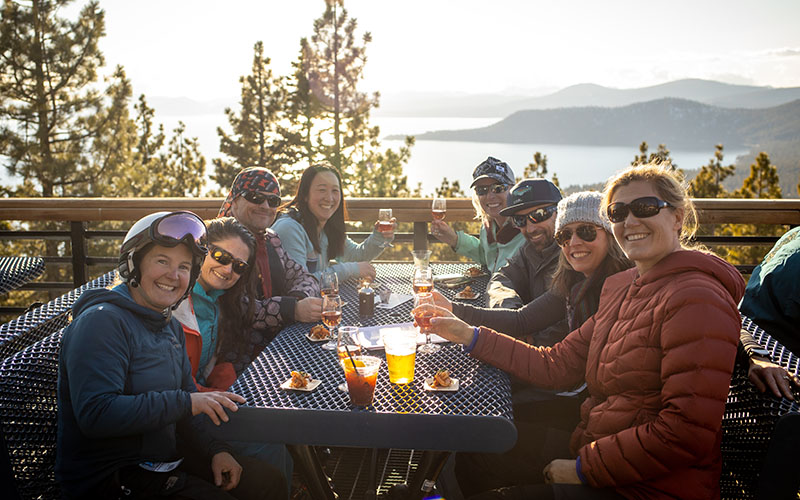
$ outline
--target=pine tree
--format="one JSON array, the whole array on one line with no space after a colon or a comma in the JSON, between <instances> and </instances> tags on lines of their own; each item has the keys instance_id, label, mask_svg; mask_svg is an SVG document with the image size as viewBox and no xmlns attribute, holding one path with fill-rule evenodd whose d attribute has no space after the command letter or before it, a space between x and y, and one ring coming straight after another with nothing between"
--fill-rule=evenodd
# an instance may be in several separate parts
<instances>
[{"instance_id":1,"label":"pine tree","mask_svg":"<svg viewBox=\"0 0 800 500\"><path fill-rule=\"evenodd\" d=\"M0 36L0 72L0 117L3 123L0 133L0 153L6 157L5 163L9 174L29 179L38 185L38 192L46 197L72 194L78 186L87 187L96 172L92 169L86 170L82 154L91 140L97 137L114 117L109 113L104 113L105 97L93 84L97 78L97 69L105 63L97 43L104 33L104 14L96 2L90 2L81 10L77 20L71 21L58 17L59 10L69 4L70 0L31 0L29 7L9 0L4 3Z\"/></svg>"},{"instance_id":2,"label":"pine tree","mask_svg":"<svg viewBox=\"0 0 800 500\"><path fill-rule=\"evenodd\" d=\"M327 0L324 15L314 22L314 34L301 40L301 55L296 67L298 76L292 87L296 91L295 108L304 121L299 133L304 158L312 164L323 159L341 171L344 194L378 196L384 195L399 196L408 195L407 180L402 174L402 165L408 161L414 141L410 136L399 150L381 150L378 127L369 125L370 111L379 104L379 93L369 95L357 89L366 63L366 46L372 41L369 31L362 36L360 44L356 40L356 20L349 17L341 0Z\"/></svg>"},{"instance_id":3,"label":"pine tree","mask_svg":"<svg viewBox=\"0 0 800 500\"><path fill-rule=\"evenodd\" d=\"M644 140L639 147L639 155L635 156L633 162L632 160L631 165L636 165L645 164L653 161L657 161L660 163L669 162L667 163L672 170L679 170L677 164L673 162L670 153L665 144L659 144L656 152L648 154L649 145Z\"/></svg>"},{"instance_id":4,"label":"pine tree","mask_svg":"<svg viewBox=\"0 0 800 500\"><path fill-rule=\"evenodd\" d=\"M723 186L724 180L734 174L735 170L735 165L731 164L726 166L722 165L724 156L722 144L717 144L714 157L710 159L708 164L702 167L700 171L691 182L689 188L690 196L697 198L722 198L730 196Z\"/></svg>"},{"instance_id":5,"label":"pine tree","mask_svg":"<svg viewBox=\"0 0 800 500\"><path fill-rule=\"evenodd\" d=\"M538 151L533 154L533 162L528 164L524 170L522 179L531 178L545 178L548 172L547 165L547 156Z\"/></svg>"},{"instance_id":6,"label":"pine tree","mask_svg":"<svg viewBox=\"0 0 800 500\"><path fill-rule=\"evenodd\" d=\"M270 67L270 59L264 55L263 43L259 40L254 46L254 55L250 74L240 77L241 89L240 108L238 112L230 108L224 110L232 131L231 135L218 126L217 133L220 139L220 150L228 159L213 159L215 174L210 177L225 191L242 168L257 166L267 168L277 175L283 186L293 176L285 166L293 164L297 156L287 151L285 135L279 123L283 117L286 105L287 93L284 83L280 77L274 76Z\"/></svg>"},{"instance_id":7,"label":"pine tree","mask_svg":"<svg viewBox=\"0 0 800 500\"><path fill-rule=\"evenodd\" d=\"M776 166L771 163L769 156L766 152L760 152L755 161L750 167L750 175L745 179L741 188L735 192L735 196L743 198L782 198L781 190Z\"/></svg>"},{"instance_id":8,"label":"pine tree","mask_svg":"<svg viewBox=\"0 0 800 500\"><path fill-rule=\"evenodd\" d=\"M199 150L199 145L196 137L186 137L186 125L180 120L174 131L169 143L163 169L157 173L163 181L160 185L160 192L154 195L156 196L198 197L204 184L206 160Z\"/></svg>"}]
</instances>

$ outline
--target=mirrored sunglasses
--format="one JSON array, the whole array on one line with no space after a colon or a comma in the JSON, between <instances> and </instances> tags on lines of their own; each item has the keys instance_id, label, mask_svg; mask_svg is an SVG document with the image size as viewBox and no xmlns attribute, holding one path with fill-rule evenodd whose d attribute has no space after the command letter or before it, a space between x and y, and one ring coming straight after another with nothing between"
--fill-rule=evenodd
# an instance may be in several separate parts
<instances>
[{"instance_id":1,"label":"mirrored sunglasses","mask_svg":"<svg viewBox=\"0 0 800 500\"><path fill-rule=\"evenodd\" d=\"M577 227L574 233L582 240L586 242L591 242L595 240L597 236L597 231L596 226L589 224L585 224ZM566 228L561 228L555 235L555 239L558 245L563 247L572 240L573 233L572 229Z\"/></svg>"},{"instance_id":2,"label":"mirrored sunglasses","mask_svg":"<svg viewBox=\"0 0 800 500\"><path fill-rule=\"evenodd\" d=\"M489 191L495 194L500 194L504 193L508 190L509 186L504 184L497 183L486 186L477 186L474 188L477 195L479 196L483 196L487 195Z\"/></svg>"},{"instance_id":3,"label":"mirrored sunglasses","mask_svg":"<svg viewBox=\"0 0 800 500\"><path fill-rule=\"evenodd\" d=\"M182 211L168 214L156 221L150 226L151 235L151 239L155 242L164 246L173 247L182 242L190 243L193 252L203 254L207 251L206 246L207 232L205 224L196 214L190 212Z\"/></svg>"},{"instance_id":4,"label":"mirrored sunglasses","mask_svg":"<svg viewBox=\"0 0 800 500\"><path fill-rule=\"evenodd\" d=\"M232 263L232 271L241 276L248 268L248 263L240 259L236 258L229 252L219 247L211 246L209 256L221 265L227 265Z\"/></svg>"},{"instance_id":5,"label":"mirrored sunglasses","mask_svg":"<svg viewBox=\"0 0 800 500\"><path fill-rule=\"evenodd\" d=\"M552 217L557 211L557 204L545 207L539 208L527 214L521 215L511 215L513 225L518 228L522 228L526 226L528 220L535 224L543 222Z\"/></svg>"},{"instance_id":6,"label":"mirrored sunglasses","mask_svg":"<svg viewBox=\"0 0 800 500\"><path fill-rule=\"evenodd\" d=\"M648 196L635 199L629 203L618 202L607 205L607 213L609 220L613 223L623 222L631 212L636 218L648 218L657 215L662 208L673 207L669 203L653 196Z\"/></svg>"},{"instance_id":7,"label":"mirrored sunglasses","mask_svg":"<svg viewBox=\"0 0 800 500\"><path fill-rule=\"evenodd\" d=\"M281 202L281 198L277 195L260 193L253 191L246 191L242 196L245 200L251 203L258 205L262 204L267 200L269 207L275 208L279 206Z\"/></svg>"}]
</instances>

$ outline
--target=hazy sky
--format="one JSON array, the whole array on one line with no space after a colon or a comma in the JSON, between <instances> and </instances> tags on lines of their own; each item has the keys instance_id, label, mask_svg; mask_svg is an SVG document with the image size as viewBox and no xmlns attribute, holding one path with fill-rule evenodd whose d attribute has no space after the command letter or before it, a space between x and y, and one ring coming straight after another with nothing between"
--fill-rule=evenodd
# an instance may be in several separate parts
<instances>
[{"instance_id":1,"label":"hazy sky","mask_svg":"<svg viewBox=\"0 0 800 500\"><path fill-rule=\"evenodd\" d=\"M450 0L345 0L345 7L358 21L358 32L372 32L364 90L379 90L384 93L404 91L502 92L560 88L579 83L592 83L621 88L640 87L688 77L780 87L800 86L800 0L668 0ZM100 43L109 66L123 64L134 86L134 94L144 93L150 96L184 96L196 99L236 99L239 92L238 77L250 71L253 44L261 39L277 73L287 74L298 53L300 37L311 35L313 22L324 10L324 0L221 1L217 0L100 0L100 6L106 11L107 37Z\"/></svg>"}]
</instances>

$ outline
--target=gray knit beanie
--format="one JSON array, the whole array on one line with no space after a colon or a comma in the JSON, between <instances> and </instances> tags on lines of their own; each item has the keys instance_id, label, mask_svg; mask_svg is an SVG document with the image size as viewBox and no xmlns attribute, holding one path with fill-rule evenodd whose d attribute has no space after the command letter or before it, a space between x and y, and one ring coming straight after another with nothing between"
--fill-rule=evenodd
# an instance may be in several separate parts
<instances>
[{"instance_id":1,"label":"gray knit beanie","mask_svg":"<svg viewBox=\"0 0 800 500\"><path fill-rule=\"evenodd\" d=\"M587 191L572 194L558 202L555 231L558 232L561 228L575 222L583 222L590 223L603 228L610 233L612 232L610 223L604 211L601 210L602 194L599 192Z\"/></svg>"}]
</instances>

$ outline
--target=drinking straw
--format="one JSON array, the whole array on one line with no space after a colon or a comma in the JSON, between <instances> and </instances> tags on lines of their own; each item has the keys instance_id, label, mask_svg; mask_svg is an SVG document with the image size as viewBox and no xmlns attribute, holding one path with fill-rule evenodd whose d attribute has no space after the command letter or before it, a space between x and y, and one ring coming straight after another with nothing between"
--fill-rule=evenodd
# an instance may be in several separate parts
<instances>
[{"instance_id":1,"label":"drinking straw","mask_svg":"<svg viewBox=\"0 0 800 500\"><path fill-rule=\"evenodd\" d=\"M352 364L354 372L355 372L356 376L360 378L360 374L357 370L357 368L355 364L355 361L351 353L347 344L346 342L344 346L346 351L346 352Z\"/></svg>"}]
</instances>

